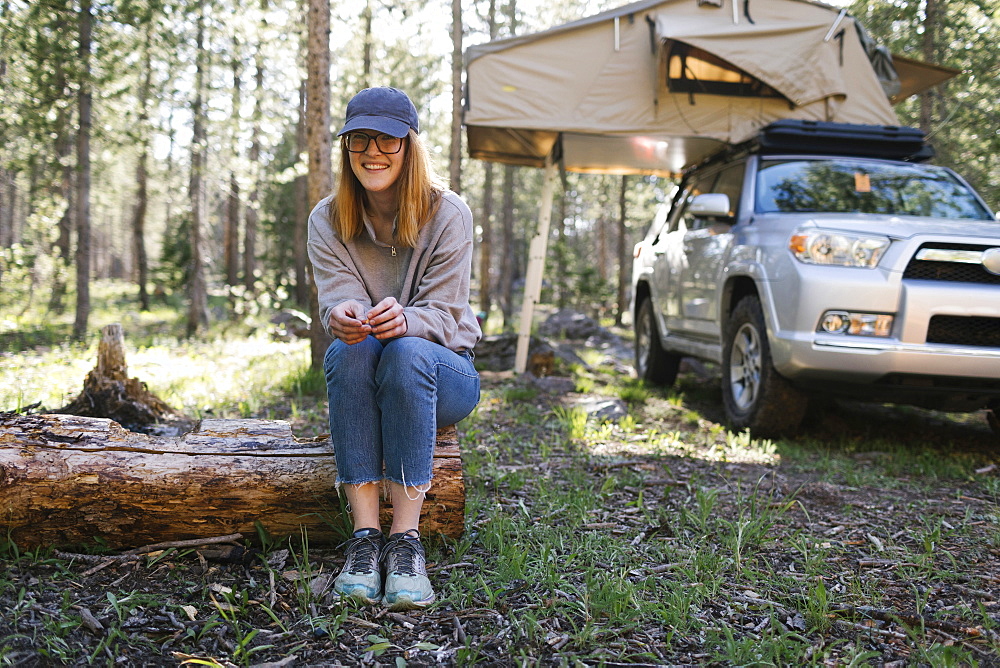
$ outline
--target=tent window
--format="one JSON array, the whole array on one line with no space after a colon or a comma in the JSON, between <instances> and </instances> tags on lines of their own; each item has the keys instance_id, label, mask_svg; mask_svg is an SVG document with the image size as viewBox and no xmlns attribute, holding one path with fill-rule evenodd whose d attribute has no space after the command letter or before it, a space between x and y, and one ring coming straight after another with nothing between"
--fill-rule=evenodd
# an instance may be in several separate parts
<instances>
[{"instance_id":1,"label":"tent window","mask_svg":"<svg viewBox=\"0 0 1000 668\"><path fill-rule=\"evenodd\" d=\"M685 93L699 93L731 96L754 97L783 97L780 93L751 75L722 59L702 49L674 40L668 40L665 47L667 88L670 92Z\"/></svg>"}]
</instances>

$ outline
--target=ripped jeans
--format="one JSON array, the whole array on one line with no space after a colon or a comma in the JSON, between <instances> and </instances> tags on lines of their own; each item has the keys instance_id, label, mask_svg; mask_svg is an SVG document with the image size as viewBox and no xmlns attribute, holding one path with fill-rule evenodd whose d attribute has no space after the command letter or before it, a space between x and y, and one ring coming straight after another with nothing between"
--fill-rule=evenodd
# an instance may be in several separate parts
<instances>
[{"instance_id":1,"label":"ripped jeans","mask_svg":"<svg viewBox=\"0 0 1000 668\"><path fill-rule=\"evenodd\" d=\"M425 486L430 483L437 428L458 422L469 414L480 400L480 382L469 353L458 354L432 341L415 337L401 337L383 342L371 336L352 346L335 339L327 350L324 363L329 402L331 439L334 446L339 484L363 484L387 479L405 486Z\"/></svg>"}]
</instances>

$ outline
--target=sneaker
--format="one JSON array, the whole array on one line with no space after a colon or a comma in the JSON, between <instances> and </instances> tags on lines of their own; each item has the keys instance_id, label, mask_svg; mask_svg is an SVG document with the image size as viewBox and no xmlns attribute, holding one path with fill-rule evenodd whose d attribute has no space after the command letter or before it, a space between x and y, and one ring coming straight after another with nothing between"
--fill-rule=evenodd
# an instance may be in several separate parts
<instances>
[{"instance_id":1,"label":"sneaker","mask_svg":"<svg viewBox=\"0 0 1000 668\"><path fill-rule=\"evenodd\" d=\"M382 589L382 581L379 564L379 556L385 542L383 535L378 529L368 528L354 532L353 537L344 544L346 560L344 567L334 583L334 592L341 598L347 597L371 604L378 603Z\"/></svg>"},{"instance_id":2,"label":"sneaker","mask_svg":"<svg viewBox=\"0 0 1000 668\"><path fill-rule=\"evenodd\" d=\"M436 597L426 572L425 551L419 540L419 531L410 530L404 533L392 534L382 550L381 559L385 568L385 588L382 603L395 611L422 608L432 604Z\"/></svg>"}]
</instances>

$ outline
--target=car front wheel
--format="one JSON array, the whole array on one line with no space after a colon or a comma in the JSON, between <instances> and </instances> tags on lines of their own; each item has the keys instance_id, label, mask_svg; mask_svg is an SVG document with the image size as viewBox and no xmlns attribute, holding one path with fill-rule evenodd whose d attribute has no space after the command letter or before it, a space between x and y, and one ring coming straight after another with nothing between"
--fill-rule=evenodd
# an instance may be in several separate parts
<instances>
[{"instance_id":1,"label":"car front wheel","mask_svg":"<svg viewBox=\"0 0 1000 668\"><path fill-rule=\"evenodd\" d=\"M798 428L806 412L808 399L774 370L762 309L758 298L752 295L740 299L726 325L722 365L722 391L726 415L732 429L738 432L748 428L755 437L770 437L792 433Z\"/></svg>"},{"instance_id":2,"label":"car front wheel","mask_svg":"<svg viewBox=\"0 0 1000 668\"><path fill-rule=\"evenodd\" d=\"M651 300L647 298L642 301L638 310L635 323L635 349L636 371L640 380L656 385L671 386L675 381L679 370L681 355L667 351L662 347Z\"/></svg>"}]
</instances>

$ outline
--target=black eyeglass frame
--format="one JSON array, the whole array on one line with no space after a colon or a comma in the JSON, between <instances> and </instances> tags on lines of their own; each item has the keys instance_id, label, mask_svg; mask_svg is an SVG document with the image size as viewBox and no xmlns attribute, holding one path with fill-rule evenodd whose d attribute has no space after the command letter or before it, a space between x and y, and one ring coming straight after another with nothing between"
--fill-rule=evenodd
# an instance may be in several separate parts
<instances>
[{"instance_id":1,"label":"black eyeglass frame","mask_svg":"<svg viewBox=\"0 0 1000 668\"><path fill-rule=\"evenodd\" d=\"M372 141L374 140L377 148L381 153L388 155L399 153L402 148L404 137L396 137L387 133L381 133L375 136L359 131L346 132L344 136L344 147L348 152L355 153L363 153L367 151ZM364 146L358 150L352 149L350 146L352 136L362 136L366 138ZM382 142L383 137L391 140L399 142L396 149L391 151L383 149Z\"/></svg>"}]
</instances>

